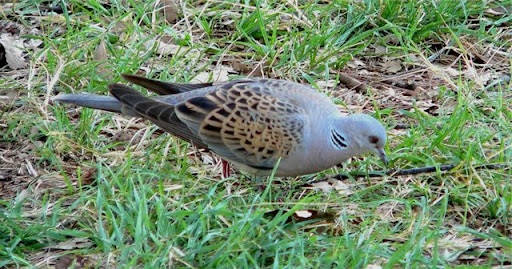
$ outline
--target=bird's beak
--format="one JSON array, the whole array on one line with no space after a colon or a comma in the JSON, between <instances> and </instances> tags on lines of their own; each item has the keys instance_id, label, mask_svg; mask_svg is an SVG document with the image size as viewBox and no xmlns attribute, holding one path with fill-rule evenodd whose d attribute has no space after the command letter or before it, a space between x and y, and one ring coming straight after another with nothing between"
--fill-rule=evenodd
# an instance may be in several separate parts
<instances>
[{"instance_id":1,"label":"bird's beak","mask_svg":"<svg viewBox=\"0 0 512 269\"><path fill-rule=\"evenodd\" d=\"M378 150L377 148L377 152L379 156L379 157L385 165L388 165L388 159L386 154L383 148L379 148Z\"/></svg>"}]
</instances>

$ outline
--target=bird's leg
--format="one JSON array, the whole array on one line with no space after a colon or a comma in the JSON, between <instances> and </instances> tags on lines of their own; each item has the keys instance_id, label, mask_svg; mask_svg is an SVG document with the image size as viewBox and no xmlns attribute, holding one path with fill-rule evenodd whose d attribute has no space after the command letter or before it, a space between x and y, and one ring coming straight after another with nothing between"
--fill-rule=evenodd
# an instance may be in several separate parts
<instances>
[{"instance_id":1,"label":"bird's leg","mask_svg":"<svg viewBox=\"0 0 512 269\"><path fill-rule=\"evenodd\" d=\"M222 171L222 177L223 179L226 178L230 177L230 166L229 162L223 159L221 159Z\"/></svg>"}]
</instances>

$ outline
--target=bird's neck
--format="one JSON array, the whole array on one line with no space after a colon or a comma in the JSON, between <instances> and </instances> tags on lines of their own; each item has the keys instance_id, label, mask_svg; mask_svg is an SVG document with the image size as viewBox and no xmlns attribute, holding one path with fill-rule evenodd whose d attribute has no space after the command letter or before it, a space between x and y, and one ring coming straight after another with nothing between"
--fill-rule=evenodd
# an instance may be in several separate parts
<instances>
[{"instance_id":1,"label":"bird's neck","mask_svg":"<svg viewBox=\"0 0 512 269\"><path fill-rule=\"evenodd\" d=\"M355 139L354 134L351 130L355 127L353 122L349 118L336 115L333 115L329 120L330 124L325 124L318 129L325 128L317 135L313 135L311 138L316 146L310 150L309 155L312 157L309 161L313 163L318 167L323 167L328 168L340 163L359 153L357 150L361 148L359 139ZM333 131L343 137L343 141L338 136L338 146L333 143ZM343 143L346 147L340 147Z\"/></svg>"}]
</instances>

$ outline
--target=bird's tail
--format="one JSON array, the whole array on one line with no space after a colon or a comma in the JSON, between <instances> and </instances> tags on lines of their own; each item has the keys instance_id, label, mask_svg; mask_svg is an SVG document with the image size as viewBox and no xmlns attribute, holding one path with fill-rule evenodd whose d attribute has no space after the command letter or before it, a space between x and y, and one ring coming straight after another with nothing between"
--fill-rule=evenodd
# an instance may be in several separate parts
<instances>
[{"instance_id":1,"label":"bird's tail","mask_svg":"<svg viewBox=\"0 0 512 269\"><path fill-rule=\"evenodd\" d=\"M122 112L122 103L118 101L115 97L111 96L105 96L89 94L60 94L51 101L62 103L66 103L73 104L85 107L120 113Z\"/></svg>"}]
</instances>

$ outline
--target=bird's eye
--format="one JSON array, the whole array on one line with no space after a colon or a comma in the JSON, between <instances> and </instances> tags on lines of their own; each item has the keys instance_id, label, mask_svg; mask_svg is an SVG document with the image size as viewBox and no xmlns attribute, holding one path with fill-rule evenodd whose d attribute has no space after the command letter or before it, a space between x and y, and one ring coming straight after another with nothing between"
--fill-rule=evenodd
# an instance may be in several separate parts
<instances>
[{"instance_id":1,"label":"bird's eye","mask_svg":"<svg viewBox=\"0 0 512 269\"><path fill-rule=\"evenodd\" d=\"M379 138L375 136L370 136L369 138L369 142L373 144L377 144L379 142Z\"/></svg>"}]
</instances>

